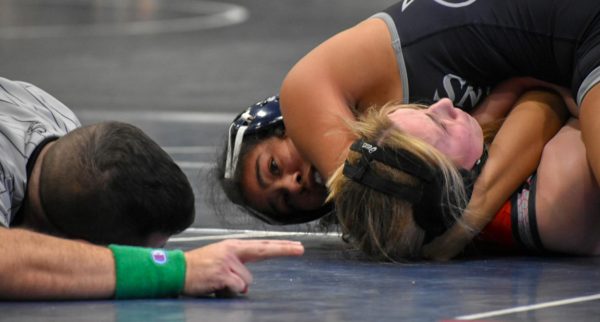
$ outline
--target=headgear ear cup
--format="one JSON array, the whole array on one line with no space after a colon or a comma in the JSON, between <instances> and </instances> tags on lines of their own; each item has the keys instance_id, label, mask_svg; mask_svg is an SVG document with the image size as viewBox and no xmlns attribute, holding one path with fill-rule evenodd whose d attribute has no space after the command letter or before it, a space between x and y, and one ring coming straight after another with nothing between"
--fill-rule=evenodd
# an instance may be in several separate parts
<instances>
[{"instance_id":1,"label":"headgear ear cup","mask_svg":"<svg viewBox=\"0 0 600 322\"><path fill-rule=\"evenodd\" d=\"M416 224L426 232L424 243L428 243L434 238L444 233L457 220L452 214L454 209L462 209L467 205L462 205L460 200L456 200L455 195L444 190L446 186L443 176L439 170L431 167L409 151L401 149L391 150L382 148L376 145L359 139L352 144L351 150L363 154L357 164L353 165L346 161L343 172L346 177L380 192L405 200L413 204L413 217ZM376 160L389 166L405 172L421 180L421 186L408 186L381 176L369 166L372 160ZM487 157L487 150L484 146L484 154L471 171L461 170L461 174L467 190L468 199L475 180L479 174Z\"/></svg>"},{"instance_id":2,"label":"headgear ear cup","mask_svg":"<svg viewBox=\"0 0 600 322\"><path fill-rule=\"evenodd\" d=\"M264 100L257 102L238 115L232 122L229 128L228 135L227 155L225 169L225 178L230 180L234 176L237 166L239 153L243 143L243 139L248 135L254 135L270 131L276 127L284 127L283 118L281 114L278 96L272 96Z\"/></svg>"}]
</instances>

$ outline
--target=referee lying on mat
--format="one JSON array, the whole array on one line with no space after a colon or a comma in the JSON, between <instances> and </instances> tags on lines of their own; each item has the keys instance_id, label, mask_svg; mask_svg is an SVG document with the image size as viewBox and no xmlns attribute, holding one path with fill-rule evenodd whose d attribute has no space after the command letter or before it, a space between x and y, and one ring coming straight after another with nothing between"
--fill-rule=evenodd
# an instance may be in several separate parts
<instances>
[{"instance_id":1,"label":"referee lying on mat","mask_svg":"<svg viewBox=\"0 0 600 322\"><path fill-rule=\"evenodd\" d=\"M160 147L140 130L132 125L116 122L107 122L83 127L70 109L46 92L31 84L0 78L0 211L0 299L45 299L140 298L205 295L220 291L236 294L246 292L253 278L243 263L279 256L301 255L304 249L300 243L288 241L225 241L187 252L146 248L163 246L171 235L178 233L191 225L194 219L194 197L190 184L182 171Z\"/></svg>"}]
</instances>

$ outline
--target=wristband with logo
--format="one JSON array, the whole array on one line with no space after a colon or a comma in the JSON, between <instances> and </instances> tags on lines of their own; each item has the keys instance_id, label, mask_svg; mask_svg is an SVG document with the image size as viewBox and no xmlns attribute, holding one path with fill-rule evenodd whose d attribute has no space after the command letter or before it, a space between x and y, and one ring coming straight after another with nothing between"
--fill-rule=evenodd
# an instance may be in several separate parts
<instances>
[{"instance_id":1,"label":"wristband with logo","mask_svg":"<svg viewBox=\"0 0 600 322\"><path fill-rule=\"evenodd\" d=\"M184 287L186 266L184 253L180 250L175 250L169 251L161 249L154 249L139 247L115 245L108 245L114 255L116 274L116 284L115 299L174 297L180 294Z\"/></svg>"}]
</instances>

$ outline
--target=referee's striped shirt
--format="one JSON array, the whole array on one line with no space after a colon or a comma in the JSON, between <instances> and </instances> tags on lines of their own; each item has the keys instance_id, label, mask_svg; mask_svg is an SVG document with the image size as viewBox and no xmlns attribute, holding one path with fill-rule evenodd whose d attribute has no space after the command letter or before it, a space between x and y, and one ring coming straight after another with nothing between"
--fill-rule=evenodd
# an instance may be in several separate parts
<instances>
[{"instance_id":1,"label":"referee's striped shirt","mask_svg":"<svg viewBox=\"0 0 600 322\"><path fill-rule=\"evenodd\" d=\"M80 122L69 108L52 96L41 89L31 84L23 82L10 80L0 77L0 215L0 225L8 227L21 205L25 195L27 180L26 164L29 158L37 145L45 139L51 137L60 137L80 126Z\"/></svg>"}]
</instances>

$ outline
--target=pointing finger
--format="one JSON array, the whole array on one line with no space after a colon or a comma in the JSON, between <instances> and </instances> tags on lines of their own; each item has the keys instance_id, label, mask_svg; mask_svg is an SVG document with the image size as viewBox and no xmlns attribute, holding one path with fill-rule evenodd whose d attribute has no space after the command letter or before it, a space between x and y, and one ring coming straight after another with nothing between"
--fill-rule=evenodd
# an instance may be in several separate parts
<instances>
[{"instance_id":1,"label":"pointing finger","mask_svg":"<svg viewBox=\"0 0 600 322\"><path fill-rule=\"evenodd\" d=\"M301 256L304 252L304 246L299 242L276 240L243 240L238 244L236 253L242 262L250 262L263 260L276 257L287 256Z\"/></svg>"}]
</instances>

